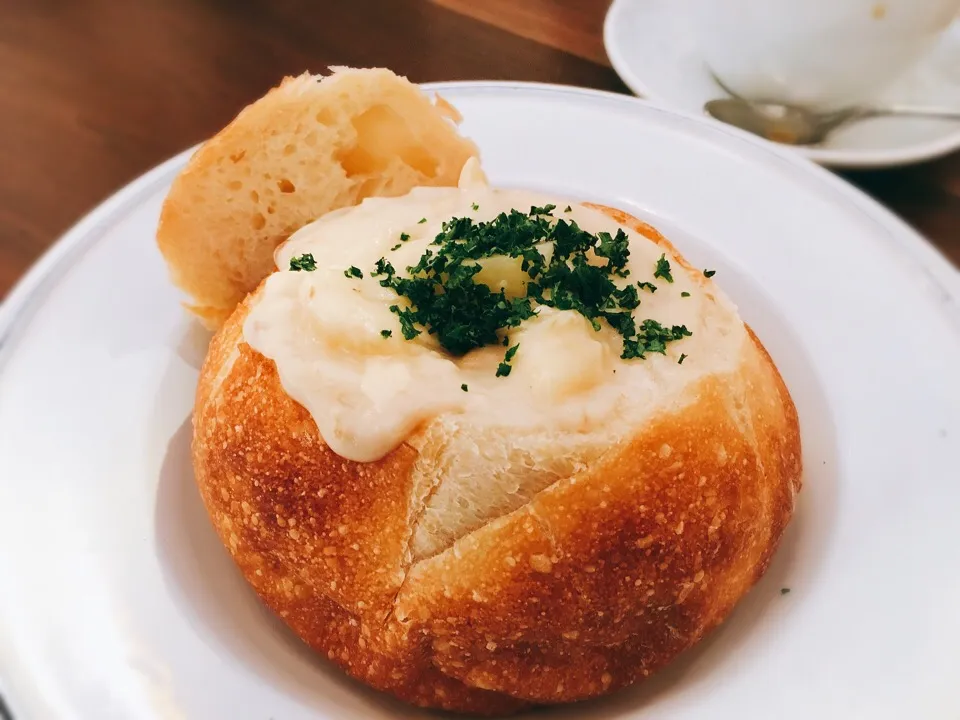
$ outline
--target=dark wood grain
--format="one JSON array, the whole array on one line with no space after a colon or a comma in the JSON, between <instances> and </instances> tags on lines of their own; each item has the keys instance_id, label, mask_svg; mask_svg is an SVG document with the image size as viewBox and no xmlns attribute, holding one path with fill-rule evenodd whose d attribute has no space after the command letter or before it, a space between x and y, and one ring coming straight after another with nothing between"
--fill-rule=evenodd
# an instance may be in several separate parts
<instances>
[{"instance_id":1,"label":"dark wood grain","mask_svg":"<svg viewBox=\"0 0 960 720\"><path fill-rule=\"evenodd\" d=\"M541 0L497 5L502 8L514 7L512 19L494 22L480 0L301 0L3 0L0 4L0 212L0 295L4 294L30 263L74 221L113 191L157 163L213 133L284 75L338 64L387 66L417 81L452 79L514 79L564 83L627 92L598 51L606 0ZM938 244L953 259L960 262L960 154L933 163L899 170L852 174L847 177L883 201Z\"/></svg>"},{"instance_id":2,"label":"dark wood grain","mask_svg":"<svg viewBox=\"0 0 960 720\"><path fill-rule=\"evenodd\" d=\"M602 37L603 20L610 0L491 0L429 0L442 6L526 38L567 52L602 65L609 65Z\"/></svg>"},{"instance_id":3,"label":"dark wood grain","mask_svg":"<svg viewBox=\"0 0 960 720\"><path fill-rule=\"evenodd\" d=\"M844 177L893 210L926 237L932 240L956 265L960 266L960 152L937 160L922 164L881 171L843 173Z\"/></svg>"}]
</instances>

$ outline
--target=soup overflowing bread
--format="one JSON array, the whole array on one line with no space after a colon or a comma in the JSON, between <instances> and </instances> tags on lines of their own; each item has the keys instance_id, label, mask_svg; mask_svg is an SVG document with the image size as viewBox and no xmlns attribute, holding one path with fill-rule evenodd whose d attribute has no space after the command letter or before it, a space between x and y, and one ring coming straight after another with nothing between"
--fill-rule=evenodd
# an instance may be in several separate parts
<instances>
[{"instance_id":1,"label":"soup overflowing bread","mask_svg":"<svg viewBox=\"0 0 960 720\"><path fill-rule=\"evenodd\" d=\"M198 486L214 526L253 589L303 641L362 682L418 705L489 715L601 695L649 676L716 627L763 574L791 517L802 479L797 413L774 363L706 269L693 267L656 229L614 208L489 185L475 158L465 158L451 187L418 186L397 197L370 197L301 226L275 250L275 269L231 313L210 344L195 398L193 458Z\"/></svg>"}]
</instances>

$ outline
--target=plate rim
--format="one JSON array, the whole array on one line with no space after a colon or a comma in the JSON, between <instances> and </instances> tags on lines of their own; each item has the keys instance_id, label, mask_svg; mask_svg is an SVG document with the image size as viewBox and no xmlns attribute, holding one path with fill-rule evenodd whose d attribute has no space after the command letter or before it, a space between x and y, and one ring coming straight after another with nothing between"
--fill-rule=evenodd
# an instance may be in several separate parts
<instances>
[{"instance_id":1,"label":"plate rim","mask_svg":"<svg viewBox=\"0 0 960 720\"><path fill-rule=\"evenodd\" d=\"M932 160L960 150L960 127L951 134L940 139L911 145L901 149L887 150L827 149L780 145L760 140L779 148L787 148L789 152L799 155L819 164L840 169L873 169L890 168ZM621 49L622 45L617 38L615 26L622 23L622 19L629 11L629 4L639 0L613 0L604 18L602 35L604 48L613 69L628 88L642 98L653 104L685 114L692 113L677 108L663 96L651 91L649 87L633 69L632 64L627 61ZM708 121L715 122L704 116Z\"/></svg>"},{"instance_id":2,"label":"plate rim","mask_svg":"<svg viewBox=\"0 0 960 720\"><path fill-rule=\"evenodd\" d=\"M84 214L41 253L15 283L0 304L0 360L8 350L7 344L17 325L27 319L35 302L44 296L43 289L48 287L66 267L65 263L83 251L97 236L97 229L127 212L138 197L145 194L174 168L185 163L200 145L198 144L163 161L120 187Z\"/></svg>"},{"instance_id":3,"label":"plate rim","mask_svg":"<svg viewBox=\"0 0 960 720\"><path fill-rule=\"evenodd\" d=\"M446 90L482 91L491 93L516 92L537 95L563 96L586 102L602 101L623 107L642 106L653 111L708 124L711 129L744 141L768 154L771 162L785 162L795 172L814 176L810 180L824 182L845 205L862 213L889 231L891 242L896 242L902 252L913 258L918 282L927 281L940 293L941 307L951 311L960 332L960 273L937 248L893 213L859 189L795 153L772 145L749 134L702 117L665 107L631 96L609 92L554 84L506 81L451 81L420 84L425 91L442 92ZM199 146L195 145L167 159L123 186L89 211L45 250L0 303L0 371L8 352L14 352L16 331L28 322L39 305L77 258L100 239L99 228L115 222L136 207L137 200L153 191L158 184L169 182L174 172L184 165ZM0 676L0 692L15 717L24 717L9 690L15 683L7 683Z\"/></svg>"}]
</instances>

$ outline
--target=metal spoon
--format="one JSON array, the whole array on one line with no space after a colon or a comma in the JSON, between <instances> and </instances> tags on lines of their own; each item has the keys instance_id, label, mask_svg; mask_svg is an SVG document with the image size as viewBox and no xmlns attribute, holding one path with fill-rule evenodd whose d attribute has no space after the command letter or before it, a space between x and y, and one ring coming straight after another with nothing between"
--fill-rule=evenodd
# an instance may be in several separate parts
<instances>
[{"instance_id":1,"label":"metal spoon","mask_svg":"<svg viewBox=\"0 0 960 720\"><path fill-rule=\"evenodd\" d=\"M748 131L770 140L787 144L800 145L819 143L833 130L844 123L869 117L896 115L960 120L960 109L897 105L882 107L858 107L827 113L819 113L791 105L767 102L753 102L738 98L725 98L708 101L703 109L714 118Z\"/></svg>"}]
</instances>

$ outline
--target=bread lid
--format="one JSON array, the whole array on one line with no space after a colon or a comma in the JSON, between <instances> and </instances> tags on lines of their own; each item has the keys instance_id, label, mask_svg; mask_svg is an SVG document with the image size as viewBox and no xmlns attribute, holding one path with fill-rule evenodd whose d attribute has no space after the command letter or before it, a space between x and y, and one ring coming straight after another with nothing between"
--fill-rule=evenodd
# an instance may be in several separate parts
<instances>
[{"instance_id":1,"label":"bread lid","mask_svg":"<svg viewBox=\"0 0 960 720\"><path fill-rule=\"evenodd\" d=\"M241 112L227 127L201 146L177 178L164 202L156 239L176 284L190 296L188 307L210 327L217 327L241 300L273 269L273 249L296 229L334 209L355 205L365 197L402 195L415 186L455 185L466 160L478 154L474 143L457 135L458 114L447 102L432 99L411 82L385 69L333 68L329 76L302 75L287 79Z\"/></svg>"}]
</instances>

